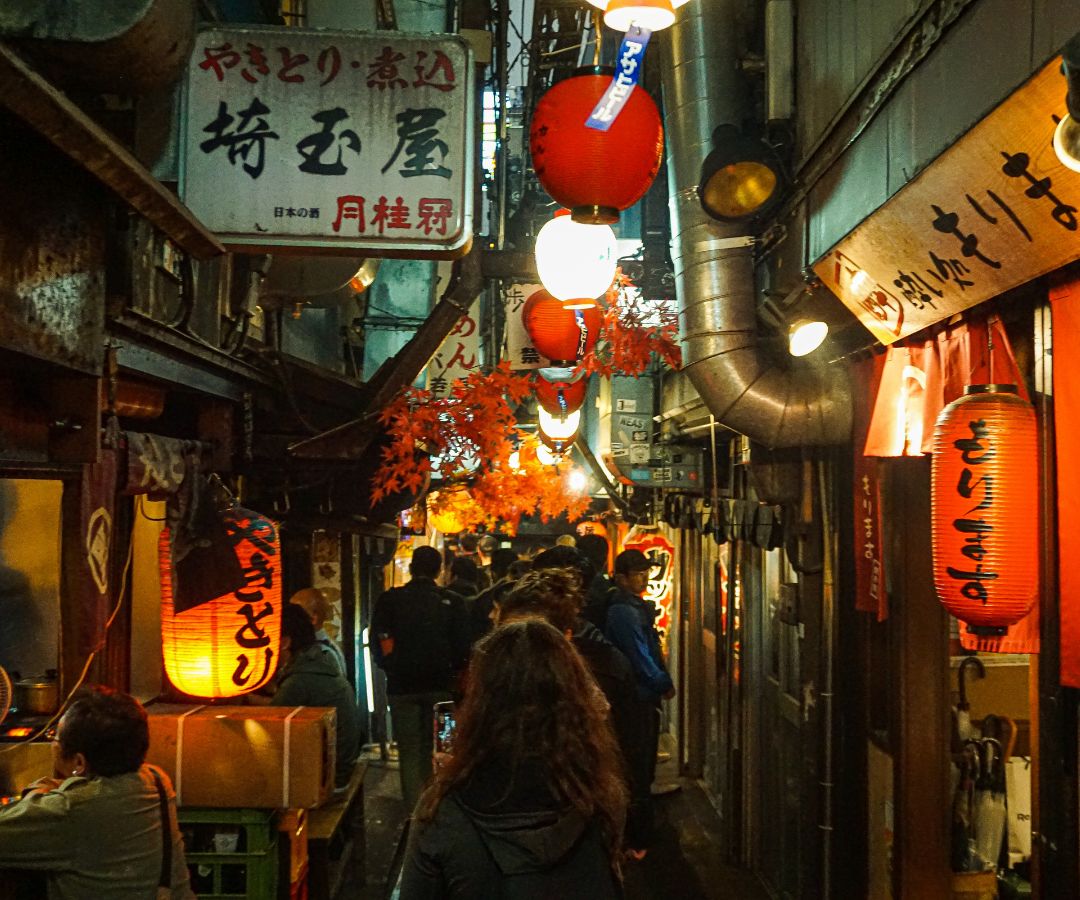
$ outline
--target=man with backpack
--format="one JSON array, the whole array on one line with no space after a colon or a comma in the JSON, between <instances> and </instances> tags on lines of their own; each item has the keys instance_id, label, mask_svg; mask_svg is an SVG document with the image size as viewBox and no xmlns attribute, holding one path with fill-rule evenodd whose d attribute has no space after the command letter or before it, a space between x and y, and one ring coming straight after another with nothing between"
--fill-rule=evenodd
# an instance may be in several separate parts
<instances>
[{"instance_id":1,"label":"man with backpack","mask_svg":"<svg viewBox=\"0 0 1080 900\"><path fill-rule=\"evenodd\" d=\"M432 773L433 729L432 708L435 703L450 700L454 680L468 658L470 630L464 602L460 596L437 586L436 580L442 565L441 554L434 548L423 546L414 551L410 566L411 579L407 585L386 591L376 600L371 625L373 659L386 672L393 733L398 746L401 787L406 807L411 814L422 788Z\"/></svg>"}]
</instances>

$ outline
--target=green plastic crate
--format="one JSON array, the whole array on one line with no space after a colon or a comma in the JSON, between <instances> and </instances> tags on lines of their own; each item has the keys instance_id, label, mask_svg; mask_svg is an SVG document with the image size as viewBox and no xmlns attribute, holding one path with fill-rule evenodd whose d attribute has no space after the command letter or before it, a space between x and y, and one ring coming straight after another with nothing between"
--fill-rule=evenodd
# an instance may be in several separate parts
<instances>
[{"instance_id":1,"label":"green plastic crate","mask_svg":"<svg viewBox=\"0 0 1080 900\"><path fill-rule=\"evenodd\" d=\"M178 822L184 837L186 859L194 892L205 900L272 900L276 896L278 873L277 831L274 811L258 809L217 809L183 808L178 810Z\"/></svg>"}]
</instances>

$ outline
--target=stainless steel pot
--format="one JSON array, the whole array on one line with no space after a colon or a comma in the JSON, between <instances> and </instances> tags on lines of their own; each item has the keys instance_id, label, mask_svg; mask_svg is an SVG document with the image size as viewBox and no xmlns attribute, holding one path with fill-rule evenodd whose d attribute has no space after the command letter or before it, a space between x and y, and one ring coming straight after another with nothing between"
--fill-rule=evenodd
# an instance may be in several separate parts
<instances>
[{"instance_id":1,"label":"stainless steel pot","mask_svg":"<svg viewBox=\"0 0 1080 900\"><path fill-rule=\"evenodd\" d=\"M50 715L56 711L58 704L58 680L55 673L47 673L46 675L23 678L19 678L14 682L15 696L15 705L21 713L28 715Z\"/></svg>"}]
</instances>

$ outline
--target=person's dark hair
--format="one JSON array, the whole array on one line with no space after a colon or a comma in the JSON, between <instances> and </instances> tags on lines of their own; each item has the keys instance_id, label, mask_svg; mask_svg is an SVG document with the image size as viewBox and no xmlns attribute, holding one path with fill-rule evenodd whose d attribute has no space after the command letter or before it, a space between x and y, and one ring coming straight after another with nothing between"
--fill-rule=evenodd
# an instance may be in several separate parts
<instances>
[{"instance_id":1,"label":"person's dark hair","mask_svg":"<svg viewBox=\"0 0 1080 900\"><path fill-rule=\"evenodd\" d=\"M451 576L455 581L459 580L474 585L478 584L479 578L479 568L473 559L466 557L456 557L451 564L450 568Z\"/></svg>"},{"instance_id":2,"label":"person's dark hair","mask_svg":"<svg viewBox=\"0 0 1080 900\"><path fill-rule=\"evenodd\" d=\"M609 544L606 538L598 534L585 534L578 539L577 547L593 565L598 572L607 572L609 551Z\"/></svg>"},{"instance_id":3,"label":"person's dark hair","mask_svg":"<svg viewBox=\"0 0 1080 900\"><path fill-rule=\"evenodd\" d=\"M508 548L498 548L492 553L490 566L493 577L496 581L506 577L512 564L517 560L517 554L512 550Z\"/></svg>"},{"instance_id":4,"label":"person's dark hair","mask_svg":"<svg viewBox=\"0 0 1080 900\"><path fill-rule=\"evenodd\" d=\"M459 544L463 552L471 554L476 552L479 546L480 540L479 536L471 533L460 535L459 540Z\"/></svg>"},{"instance_id":5,"label":"person's dark hair","mask_svg":"<svg viewBox=\"0 0 1080 900\"><path fill-rule=\"evenodd\" d=\"M540 617L561 632L572 631L584 601L584 594L580 586L577 572L569 569L545 569L530 572L522 577L498 603L499 621L504 622L514 618L529 616Z\"/></svg>"},{"instance_id":6,"label":"person's dark hair","mask_svg":"<svg viewBox=\"0 0 1080 900\"><path fill-rule=\"evenodd\" d=\"M583 590L587 590L596 574L595 569L591 563L577 548L562 545L542 551L533 561L532 566L534 571L553 568L571 569L577 573Z\"/></svg>"},{"instance_id":7,"label":"person's dark hair","mask_svg":"<svg viewBox=\"0 0 1080 900\"><path fill-rule=\"evenodd\" d=\"M531 570L531 563L525 560L517 559L510 564L507 574L510 579L514 581L518 580Z\"/></svg>"},{"instance_id":8,"label":"person's dark hair","mask_svg":"<svg viewBox=\"0 0 1080 900\"><path fill-rule=\"evenodd\" d=\"M598 819L614 865L618 865L627 800L618 750L605 706L593 680L571 643L553 627L535 618L500 626L475 646L470 665L470 685L459 711L453 754L441 765L418 803L417 815L420 822L430 822L443 798L454 788L467 782L473 772L497 760L514 771L524 763L541 764L555 801L580 813L585 819Z\"/></svg>"},{"instance_id":9,"label":"person's dark hair","mask_svg":"<svg viewBox=\"0 0 1080 900\"><path fill-rule=\"evenodd\" d=\"M416 547L413 553L410 564L410 577L419 577L436 578L441 570L442 566L442 557L437 549L427 546Z\"/></svg>"},{"instance_id":10,"label":"person's dark hair","mask_svg":"<svg viewBox=\"0 0 1080 900\"><path fill-rule=\"evenodd\" d=\"M615 564L615 570L616 574L629 574L633 572L648 570L652 568L652 564L647 557L642 551L635 549L628 549L623 551L616 557Z\"/></svg>"},{"instance_id":11,"label":"person's dark hair","mask_svg":"<svg viewBox=\"0 0 1080 900\"><path fill-rule=\"evenodd\" d=\"M314 626L309 615L300 605L288 603L283 607L282 616L282 634L290 639L290 652L296 654L301 652L316 642L316 636Z\"/></svg>"},{"instance_id":12,"label":"person's dark hair","mask_svg":"<svg viewBox=\"0 0 1080 900\"><path fill-rule=\"evenodd\" d=\"M138 771L145 759L149 746L149 732L146 713L141 704L132 696L101 685L90 685L81 689L61 719L57 731L57 737L62 754L67 757L81 752L85 758L90 772L96 775L109 777Z\"/></svg>"}]
</instances>

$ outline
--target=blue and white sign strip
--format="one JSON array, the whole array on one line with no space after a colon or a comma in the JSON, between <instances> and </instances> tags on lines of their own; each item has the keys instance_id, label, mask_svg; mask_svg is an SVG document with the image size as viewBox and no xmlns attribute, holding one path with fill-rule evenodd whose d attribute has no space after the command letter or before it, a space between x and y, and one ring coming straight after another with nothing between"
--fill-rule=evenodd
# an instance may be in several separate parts
<instances>
[{"instance_id":1,"label":"blue and white sign strip","mask_svg":"<svg viewBox=\"0 0 1080 900\"><path fill-rule=\"evenodd\" d=\"M586 126L601 131L607 131L625 105L639 80L641 63L652 32L637 25L632 25L624 36L620 47L617 62L616 73L611 83L587 120Z\"/></svg>"}]
</instances>

